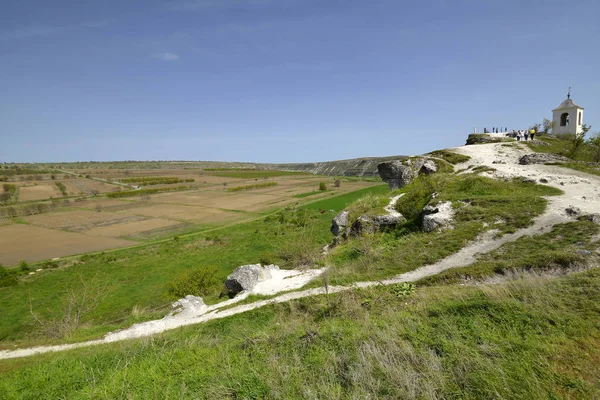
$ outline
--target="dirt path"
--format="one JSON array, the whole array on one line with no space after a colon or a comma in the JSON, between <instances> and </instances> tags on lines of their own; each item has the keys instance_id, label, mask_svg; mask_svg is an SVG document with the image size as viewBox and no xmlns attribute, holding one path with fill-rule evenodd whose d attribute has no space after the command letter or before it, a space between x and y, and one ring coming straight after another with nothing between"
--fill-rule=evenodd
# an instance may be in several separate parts
<instances>
[{"instance_id":1,"label":"dirt path","mask_svg":"<svg viewBox=\"0 0 600 400\"><path fill-rule=\"evenodd\" d=\"M449 150L469 156L472 159L462 165L457 166L457 170L473 165L484 165L497 170L486 174L496 177L516 177L520 176L537 180L546 179L548 185L556 187L564 191L564 195L548 197L549 204L546 212L537 218L531 226L513 233L494 239L496 232L490 230L456 253L436 263L422 267L387 280L359 282L349 286L328 286L327 293L335 293L351 289L416 281L425 277L438 274L448 269L465 266L475 262L477 255L495 250L504 244L523 237L547 232L556 224L569 221L570 217L565 212L565 208L572 205L587 213L600 212L600 177L555 166L533 165L518 165L518 157L532 152L523 145L507 147L499 143L459 147ZM311 296L327 294L325 288L321 287L300 291L285 293L270 299L237 306L234 305L248 296L240 296L226 302L211 306L192 307L174 316L168 316L162 319L135 325L127 329L107 334L103 339L74 344L38 347L8 351L0 351L0 359L24 357L41 353L60 351L147 336L182 326L196 324L237 314L256 309L270 304L279 303ZM298 279L314 278L314 274L303 276L295 274Z\"/></svg>"}]
</instances>

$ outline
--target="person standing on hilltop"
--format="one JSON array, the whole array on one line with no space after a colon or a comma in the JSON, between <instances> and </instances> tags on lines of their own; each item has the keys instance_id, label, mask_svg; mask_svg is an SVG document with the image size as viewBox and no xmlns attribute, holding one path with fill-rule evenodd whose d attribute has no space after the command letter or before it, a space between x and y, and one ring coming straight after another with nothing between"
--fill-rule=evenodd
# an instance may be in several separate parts
<instances>
[{"instance_id":1,"label":"person standing on hilltop","mask_svg":"<svg viewBox=\"0 0 600 400\"><path fill-rule=\"evenodd\" d=\"M532 141L534 140L534 137L536 133L536 130L532 128L529 132L529 135Z\"/></svg>"}]
</instances>

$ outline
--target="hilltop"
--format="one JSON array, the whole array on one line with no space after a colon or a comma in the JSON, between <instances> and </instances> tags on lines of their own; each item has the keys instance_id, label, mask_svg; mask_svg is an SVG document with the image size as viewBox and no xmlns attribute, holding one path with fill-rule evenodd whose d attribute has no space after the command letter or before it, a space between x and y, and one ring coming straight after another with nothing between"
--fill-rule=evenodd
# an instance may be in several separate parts
<instances>
[{"instance_id":1,"label":"hilltop","mask_svg":"<svg viewBox=\"0 0 600 400\"><path fill-rule=\"evenodd\" d=\"M413 177L391 192L376 185L356 197L325 198L302 206L288 207L259 220L231 227L217 233L185 237L133 250L118 250L112 260L96 255L19 285L2 288L3 304L18 299L9 306L21 311L27 287L39 290L69 281L99 282L111 274L123 274L122 269L161 258L151 269L168 268L172 275L199 265L228 265L201 294L208 307L186 307L183 313L155 321L147 321L168 313L159 295L163 282L123 276L99 286L111 292L68 336L46 339L15 311L4 323L4 345L63 344L59 346L0 353L4 357L20 357L40 351L57 351L82 345L86 348L3 362L3 392L18 398L18 388L27 385L27 395L106 397L139 396L227 398L346 398L370 396L381 398L474 398L595 397L599 376L592 366L598 357L600 278L597 268L600 251L600 176L594 163L578 161L578 153L562 154L566 161L553 165L559 158L553 155L573 144L566 140L548 137L531 144L511 142L465 146L432 153L419 158L393 158L397 169L417 169ZM224 301L214 292L236 265L278 263L299 276L320 275L303 288L281 285L286 292L253 290ZM323 255L321 248L332 240L329 228L332 218L346 209L348 234L336 240ZM426 215L435 216L444 204L450 204L450 219L429 230L422 225ZM386 215L399 216L392 224L372 229L367 222ZM56 311L42 316L48 325L61 306L60 292L47 304ZM433 162L436 172L419 174L425 161ZM107 332L137 322L135 326L101 337ZM148 339L112 342L152 334ZM54 380L49 386L44 378L51 370ZM343 168L356 168L356 162L348 160ZM83 383L73 388L73 379ZM93 371L94 380L84 379ZM164 330L192 324L160 334Z\"/></svg>"}]
</instances>

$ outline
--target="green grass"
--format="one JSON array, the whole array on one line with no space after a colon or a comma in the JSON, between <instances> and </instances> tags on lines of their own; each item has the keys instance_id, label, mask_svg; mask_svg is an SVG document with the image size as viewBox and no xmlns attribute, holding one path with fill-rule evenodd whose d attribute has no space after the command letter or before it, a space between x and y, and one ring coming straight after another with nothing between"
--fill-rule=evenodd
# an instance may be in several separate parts
<instances>
[{"instance_id":1,"label":"green grass","mask_svg":"<svg viewBox=\"0 0 600 400\"><path fill-rule=\"evenodd\" d=\"M384 234L378 233L348 241L345 245L338 246L329 257L327 263L332 266L330 273L331 284L346 284L357 281L382 279L413 270L420 266L433 263L455 253L483 232L493 227L503 233L510 233L530 225L534 217L540 215L546 207L546 201L542 196L557 195L563 192L551 187L525 182L519 179L501 181L470 174L457 176L440 174L420 177L405 187L390 194L376 196L365 202L359 201L350 208L352 216L377 214L388 201L391 195L404 192L404 196L397 201L396 208L407 218L407 222ZM431 233L420 232L420 211L429 202L434 191L438 194L436 201L452 201L455 208L454 229ZM366 206L357 209L361 203Z\"/></svg>"},{"instance_id":2,"label":"green grass","mask_svg":"<svg viewBox=\"0 0 600 400\"><path fill-rule=\"evenodd\" d=\"M469 156L463 155L446 150L439 150L428 153L428 155L435 157L441 158L450 163L451 164L457 164L465 162L471 159Z\"/></svg>"},{"instance_id":3,"label":"green grass","mask_svg":"<svg viewBox=\"0 0 600 400\"><path fill-rule=\"evenodd\" d=\"M562 278L532 278L490 286L466 287L461 286L418 288L415 294L403 297L394 287L381 287L310 298L266 307L243 314L165 333L152 338L0 362L0 391L4 398L217 398L387 398L417 399L422 398L505 398L515 399L548 398L594 398L600 395L597 384L600 374L596 366L600 355L600 271L594 270Z\"/></svg>"},{"instance_id":4,"label":"green grass","mask_svg":"<svg viewBox=\"0 0 600 400\"><path fill-rule=\"evenodd\" d=\"M321 194L329 191L315 190L317 191L314 191L298 194L292 196L292 197L297 198L303 198L311 196L318 194Z\"/></svg>"},{"instance_id":5,"label":"green grass","mask_svg":"<svg viewBox=\"0 0 600 400\"><path fill-rule=\"evenodd\" d=\"M151 310L165 306L170 302L165 296L166 283L173 275L196 266L209 265L219 266L222 280L235 268L240 265L256 263L277 263L283 267L294 266L295 262L318 255L323 244L331 240L329 230L331 214L320 214L320 201L308 205L299 211L292 209L283 212L283 221L273 218L240 224L211 233L165 241L160 243L82 257L66 261L72 266L45 271L32 277L25 277L18 286L0 289L0 302L3 306L3 317L0 321L0 346L5 347L12 343L28 344L49 342L40 334L29 311L30 300L35 310L47 316L57 314L66 295L63 290L76 286L81 276L85 281L94 278L106 286L106 297L100 305L84 322L87 327L79 329L69 340L76 341L92 338L112 330L131 325L147 316L134 318L131 313L134 307ZM372 187L325 200L345 204L370 191L379 191L382 187ZM216 302L217 298L208 298L207 301Z\"/></svg>"},{"instance_id":6,"label":"green grass","mask_svg":"<svg viewBox=\"0 0 600 400\"><path fill-rule=\"evenodd\" d=\"M387 185L377 185L338 196L313 202L302 207L308 209L319 210L323 209L328 211L333 210L336 212L341 211L346 207L365 195L370 194L378 194L389 193L389 189Z\"/></svg>"},{"instance_id":7,"label":"green grass","mask_svg":"<svg viewBox=\"0 0 600 400\"><path fill-rule=\"evenodd\" d=\"M571 163L558 164L558 166L572 169L596 175L600 175L600 164L588 165L590 164L583 163L569 162Z\"/></svg>"},{"instance_id":8,"label":"green grass","mask_svg":"<svg viewBox=\"0 0 600 400\"><path fill-rule=\"evenodd\" d=\"M514 242L507 243L495 251L479 256L478 261L466 267L452 269L420 281L419 284L433 285L459 283L473 279L480 280L499 274L524 271L544 271L557 268L562 270L586 264L589 257L585 251L592 252L600 247L600 243L591 241L594 236L600 232L600 227L596 224L586 221L576 221L554 226L551 232L540 235L523 237Z\"/></svg>"}]
</instances>

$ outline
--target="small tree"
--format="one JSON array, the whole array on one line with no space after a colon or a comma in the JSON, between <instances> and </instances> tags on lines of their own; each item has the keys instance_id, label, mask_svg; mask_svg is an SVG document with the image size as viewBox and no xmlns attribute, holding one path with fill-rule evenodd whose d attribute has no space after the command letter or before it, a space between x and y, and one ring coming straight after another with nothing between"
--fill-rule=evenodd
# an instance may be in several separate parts
<instances>
[{"instance_id":1,"label":"small tree","mask_svg":"<svg viewBox=\"0 0 600 400\"><path fill-rule=\"evenodd\" d=\"M600 162L600 132L599 132L589 139L588 143L591 147L592 151L592 160L595 162Z\"/></svg>"},{"instance_id":2,"label":"small tree","mask_svg":"<svg viewBox=\"0 0 600 400\"><path fill-rule=\"evenodd\" d=\"M542 123L543 131L546 134L551 133L551 132L554 128L555 124L554 122L547 118L544 118Z\"/></svg>"},{"instance_id":3,"label":"small tree","mask_svg":"<svg viewBox=\"0 0 600 400\"><path fill-rule=\"evenodd\" d=\"M319 190L323 191L327 190L327 187L325 182L320 182L319 185Z\"/></svg>"},{"instance_id":4,"label":"small tree","mask_svg":"<svg viewBox=\"0 0 600 400\"><path fill-rule=\"evenodd\" d=\"M591 128L591 126L583 123L582 128L582 133L573 135L571 142L571 147L568 152L568 156L573 159L575 158L583 146L585 142L585 137L588 132Z\"/></svg>"},{"instance_id":5,"label":"small tree","mask_svg":"<svg viewBox=\"0 0 600 400\"><path fill-rule=\"evenodd\" d=\"M334 187L340 187L341 183L342 182L338 179L337 178L334 182Z\"/></svg>"},{"instance_id":6,"label":"small tree","mask_svg":"<svg viewBox=\"0 0 600 400\"><path fill-rule=\"evenodd\" d=\"M20 271L24 272L28 272L30 269L28 264L25 260L21 260L19 264L19 267Z\"/></svg>"},{"instance_id":7,"label":"small tree","mask_svg":"<svg viewBox=\"0 0 600 400\"><path fill-rule=\"evenodd\" d=\"M182 272L170 281L167 285L167 292L168 296L175 299L184 297L188 295L205 296L219 292L222 282L219 276L219 268L211 266L204 267L198 267Z\"/></svg>"}]
</instances>

